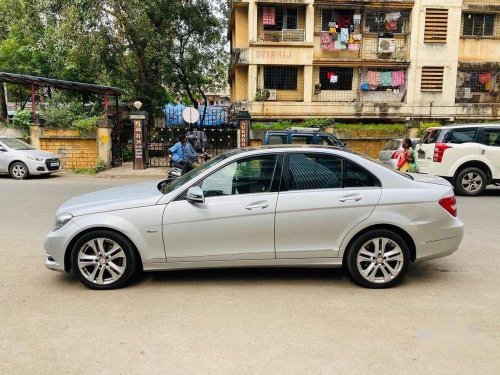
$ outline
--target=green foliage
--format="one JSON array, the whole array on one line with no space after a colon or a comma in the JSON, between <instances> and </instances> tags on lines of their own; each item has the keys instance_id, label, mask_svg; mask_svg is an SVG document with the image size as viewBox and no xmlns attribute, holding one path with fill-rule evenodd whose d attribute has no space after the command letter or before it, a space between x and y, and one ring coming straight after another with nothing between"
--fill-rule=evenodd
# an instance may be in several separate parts
<instances>
[{"instance_id":1,"label":"green foliage","mask_svg":"<svg viewBox=\"0 0 500 375\"><path fill-rule=\"evenodd\" d=\"M279 120L281 121L273 122L267 122L269 123L263 122L253 123L252 125L252 129L255 130L285 130L295 125L294 124L294 123L288 120Z\"/></svg>"},{"instance_id":2,"label":"green foliage","mask_svg":"<svg viewBox=\"0 0 500 375\"><path fill-rule=\"evenodd\" d=\"M96 124L103 118L100 116L95 116L91 117L74 120L72 126L73 129L78 130L81 136L91 136L95 134L96 130Z\"/></svg>"},{"instance_id":3,"label":"green foliage","mask_svg":"<svg viewBox=\"0 0 500 375\"><path fill-rule=\"evenodd\" d=\"M426 122L422 121L419 125L418 136L420 137L426 132L427 128L432 127L437 127L441 126L441 123L439 122Z\"/></svg>"},{"instance_id":4,"label":"green foliage","mask_svg":"<svg viewBox=\"0 0 500 375\"><path fill-rule=\"evenodd\" d=\"M76 174L80 174L95 175L107 169L103 160L99 160L95 167L91 168L77 168L72 171Z\"/></svg>"},{"instance_id":5,"label":"green foliage","mask_svg":"<svg viewBox=\"0 0 500 375\"><path fill-rule=\"evenodd\" d=\"M311 118L304 120L299 126L303 127L318 128L323 129L327 127L334 126L335 124L335 120L330 118L325 118L327 119L321 118Z\"/></svg>"},{"instance_id":6,"label":"green foliage","mask_svg":"<svg viewBox=\"0 0 500 375\"><path fill-rule=\"evenodd\" d=\"M106 170L105 162L103 160L99 160L95 168L95 172L98 173L102 172L102 171Z\"/></svg>"},{"instance_id":7,"label":"green foliage","mask_svg":"<svg viewBox=\"0 0 500 375\"><path fill-rule=\"evenodd\" d=\"M365 124L361 123L351 124L339 123L335 125L335 133L342 133L349 137L362 137L367 138L372 137L376 138L395 137L406 136L407 132L407 126L404 124L383 123L379 124Z\"/></svg>"},{"instance_id":8,"label":"green foliage","mask_svg":"<svg viewBox=\"0 0 500 375\"><path fill-rule=\"evenodd\" d=\"M30 111L22 110L24 111L19 111L15 113L12 121L9 126L22 129L23 131L28 132L29 132L29 128L31 124L31 113Z\"/></svg>"},{"instance_id":9,"label":"green foliage","mask_svg":"<svg viewBox=\"0 0 500 375\"><path fill-rule=\"evenodd\" d=\"M121 154L124 162L134 161L134 153L132 149L126 146L123 146L121 150Z\"/></svg>"}]
</instances>

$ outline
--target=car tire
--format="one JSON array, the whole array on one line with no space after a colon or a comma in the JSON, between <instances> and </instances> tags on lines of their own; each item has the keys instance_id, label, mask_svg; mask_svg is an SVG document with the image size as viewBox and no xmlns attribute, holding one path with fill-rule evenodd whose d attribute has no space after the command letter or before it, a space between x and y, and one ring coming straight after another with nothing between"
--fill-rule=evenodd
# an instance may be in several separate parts
<instances>
[{"instance_id":1,"label":"car tire","mask_svg":"<svg viewBox=\"0 0 500 375\"><path fill-rule=\"evenodd\" d=\"M18 161L13 163L12 164L9 169L9 173L12 178L17 180L21 180L27 178L29 175L29 171L27 167L23 162Z\"/></svg>"},{"instance_id":2,"label":"car tire","mask_svg":"<svg viewBox=\"0 0 500 375\"><path fill-rule=\"evenodd\" d=\"M408 246L402 237L390 230L381 229L379 230L372 230L360 235L350 244L346 258L347 268L354 281L363 287L377 289L392 287L402 280L407 271L410 260L410 255Z\"/></svg>"},{"instance_id":3,"label":"car tire","mask_svg":"<svg viewBox=\"0 0 500 375\"><path fill-rule=\"evenodd\" d=\"M122 287L129 281L136 271L136 265L137 261L133 246L129 240L124 236L115 232L107 230L97 230L83 235L75 244L72 250L72 258L71 268L83 284L92 289L104 290L115 289Z\"/></svg>"},{"instance_id":4,"label":"car tire","mask_svg":"<svg viewBox=\"0 0 500 375\"><path fill-rule=\"evenodd\" d=\"M487 176L483 170L475 167L470 167L462 170L458 173L455 182L455 189L457 194L467 196L478 196L483 194L486 188L487 184Z\"/></svg>"}]
</instances>

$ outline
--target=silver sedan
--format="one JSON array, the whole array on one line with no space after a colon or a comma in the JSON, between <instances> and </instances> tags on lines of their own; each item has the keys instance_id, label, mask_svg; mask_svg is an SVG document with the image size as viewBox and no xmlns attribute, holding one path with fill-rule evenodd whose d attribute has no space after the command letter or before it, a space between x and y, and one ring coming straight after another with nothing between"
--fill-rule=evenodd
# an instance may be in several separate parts
<instances>
[{"instance_id":1,"label":"silver sedan","mask_svg":"<svg viewBox=\"0 0 500 375\"><path fill-rule=\"evenodd\" d=\"M434 176L401 174L362 156L343 149L313 146L277 146L232 150L217 157L171 183L149 182L109 189L76 197L63 204L57 212L54 229L45 239L46 265L50 269L75 273L84 284L95 289L121 288L137 271L232 267L339 267L344 265L354 280L362 286L373 288L389 287L401 281L411 262L447 256L457 250L464 234L463 224L457 217L456 202L451 185L443 179Z\"/></svg>"}]
</instances>

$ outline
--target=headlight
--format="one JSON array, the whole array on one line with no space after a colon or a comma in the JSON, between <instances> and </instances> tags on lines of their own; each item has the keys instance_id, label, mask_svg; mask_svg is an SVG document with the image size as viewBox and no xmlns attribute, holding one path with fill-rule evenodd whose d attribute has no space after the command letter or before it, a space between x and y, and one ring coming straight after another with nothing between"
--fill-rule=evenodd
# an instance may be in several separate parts
<instances>
[{"instance_id":1,"label":"headlight","mask_svg":"<svg viewBox=\"0 0 500 375\"><path fill-rule=\"evenodd\" d=\"M38 161L42 161L45 159L42 157L30 154L26 154L25 157L32 160Z\"/></svg>"},{"instance_id":2,"label":"headlight","mask_svg":"<svg viewBox=\"0 0 500 375\"><path fill-rule=\"evenodd\" d=\"M54 227L54 231L59 229L69 222L73 217L73 215L69 213L62 213L58 215L57 214Z\"/></svg>"}]
</instances>

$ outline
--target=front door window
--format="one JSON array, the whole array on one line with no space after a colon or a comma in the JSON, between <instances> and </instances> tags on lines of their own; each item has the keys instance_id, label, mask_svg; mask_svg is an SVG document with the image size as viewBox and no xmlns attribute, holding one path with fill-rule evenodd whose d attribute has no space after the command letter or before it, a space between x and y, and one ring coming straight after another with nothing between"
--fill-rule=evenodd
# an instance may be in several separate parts
<instances>
[{"instance_id":1,"label":"front door window","mask_svg":"<svg viewBox=\"0 0 500 375\"><path fill-rule=\"evenodd\" d=\"M220 169L203 180L201 187L206 197L262 193L270 192L272 187L273 177L276 166L277 155L266 155L255 157L242 159L227 165Z\"/></svg>"}]
</instances>

